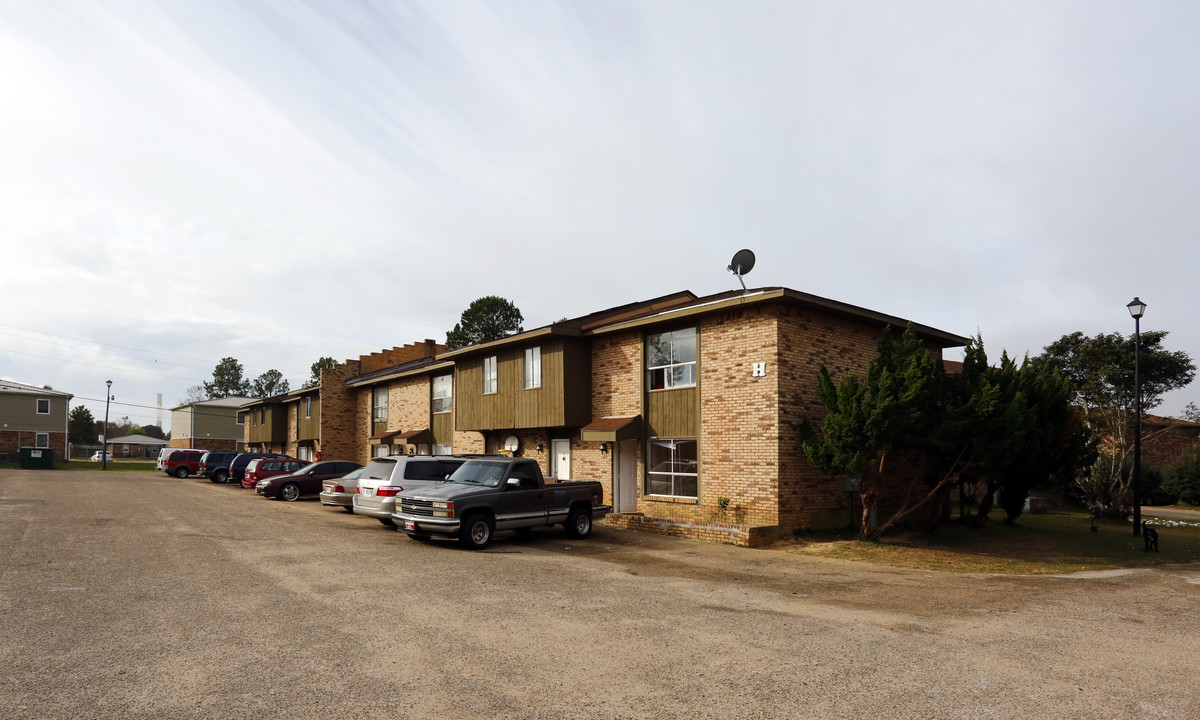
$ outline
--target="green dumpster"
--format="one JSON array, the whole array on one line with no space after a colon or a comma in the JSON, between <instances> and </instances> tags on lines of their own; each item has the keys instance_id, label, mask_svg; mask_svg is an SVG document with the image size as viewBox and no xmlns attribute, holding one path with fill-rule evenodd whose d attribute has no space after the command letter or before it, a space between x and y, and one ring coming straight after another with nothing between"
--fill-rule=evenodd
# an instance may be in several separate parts
<instances>
[{"instance_id":1,"label":"green dumpster","mask_svg":"<svg viewBox=\"0 0 1200 720\"><path fill-rule=\"evenodd\" d=\"M52 469L54 464L54 450L46 448L32 448L24 447L20 449L20 456L19 467L22 469Z\"/></svg>"}]
</instances>

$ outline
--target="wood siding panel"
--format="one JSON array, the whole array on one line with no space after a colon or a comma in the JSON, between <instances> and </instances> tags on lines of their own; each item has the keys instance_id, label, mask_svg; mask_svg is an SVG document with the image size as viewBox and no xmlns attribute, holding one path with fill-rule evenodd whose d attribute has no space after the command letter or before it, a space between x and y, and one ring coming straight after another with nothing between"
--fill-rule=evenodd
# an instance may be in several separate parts
<instances>
[{"instance_id":1,"label":"wood siding panel","mask_svg":"<svg viewBox=\"0 0 1200 720\"><path fill-rule=\"evenodd\" d=\"M581 426L590 421L591 411L590 345L586 341L556 338L537 345L541 350L541 387L529 389L524 388L524 370L525 347L497 352L497 393L483 395L482 380L483 356L457 362L455 386L458 430L503 430L525 428Z\"/></svg>"},{"instance_id":2,"label":"wood siding panel","mask_svg":"<svg viewBox=\"0 0 1200 720\"><path fill-rule=\"evenodd\" d=\"M29 394L0 394L0 420L7 425L3 430L16 431L55 432L63 433L66 427L68 412L68 400L62 397L40 396ZM37 414L37 399L49 399L50 405L48 414Z\"/></svg>"},{"instance_id":3,"label":"wood siding panel","mask_svg":"<svg viewBox=\"0 0 1200 720\"><path fill-rule=\"evenodd\" d=\"M304 401L302 398L297 405L298 421L297 440L316 440L320 438L321 405L319 401L315 399L312 403L311 414L310 418L304 418Z\"/></svg>"},{"instance_id":4,"label":"wood siding panel","mask_svg":"<svg viewBox=\"0 0 1200 720\"><path fill-rule=\"evenodd\" d=\"M647 436L665 438L699 438L698 401L698 388L692 388L648 392L646 410Z\"/></svg>"},{"instance_id":5,"label":"wood siding panel","mask_svg":"<svg viewBox=\"0 0 1200 720\"><path fill-rule=\"evenodd\" d=\"M434 444L442 444L453 445L454 433L455 429L454 424L454 417L453 413L440 413L432 415L430 426Z\"/></svg>"}]
</instances>

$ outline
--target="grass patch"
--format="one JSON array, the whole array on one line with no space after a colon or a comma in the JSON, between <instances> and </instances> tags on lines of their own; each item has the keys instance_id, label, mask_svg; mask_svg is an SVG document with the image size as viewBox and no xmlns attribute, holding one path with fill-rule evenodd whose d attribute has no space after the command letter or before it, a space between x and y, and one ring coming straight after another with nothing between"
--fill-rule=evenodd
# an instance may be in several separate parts
<instances>
[{"instance_id":1,"label":"grass patch","mask_svg":"<svg viewBox=\"0 0 1200 720\"><path fill-rule=\"evenodd\" d=\"M138 471L142 472L157 471L154 462L145 460L137 461L114 460L107 463L107 471ZM53 466L53 470L82 471L101 471L101 463L84 460L74 460L72 461L56 461ZM19 462L0 463L0 469L20 470Z\"/></svg>"},{"instance_id":2,"label":"grass patch","mask_svg":"<svg viewBox=\"0 0 1200 720\"><path fill-rule=\"evenodd\" d=\"M1144 552L1143 539L1134 535L1132 522L1095 521L1100 532L1090 532L1091 518L1085 511L1063 508L1045 514L1023 515L1014 524L1002 523L1003 512L996 512L985 528L970 528L953 524L940 527L932 533L914 532L897 533L874 542L852 539L848 531L838 538L826 534L801 536L784 544L786 550L802 554L929 570L978 573L1053 574L1188 562L1200 559L1200 520L1184 521L1144 516L1159 532L1160 553Z\"/></svg>"}]
</instances>

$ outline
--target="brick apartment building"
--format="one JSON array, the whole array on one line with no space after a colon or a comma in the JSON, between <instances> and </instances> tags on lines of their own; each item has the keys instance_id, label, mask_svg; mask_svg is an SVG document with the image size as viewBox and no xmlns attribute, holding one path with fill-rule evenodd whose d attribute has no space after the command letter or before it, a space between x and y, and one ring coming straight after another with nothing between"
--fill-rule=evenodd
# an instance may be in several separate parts
<instances>
[{"instance_id":1,"label":"brick apartment building","mask_svg":"<svg viewBox=\"0 0 1200 720\"><path fill-rule=\"evenodd\" d=\"M244 405L246 446L297 454L300 400L310 402L307 436L313 459L348 459L363 463L384 454L508 452L537 460L548 478L600 480L614 508L608 525L746 545L764 544L792 530L846 524L858 496L843 489L843 479L819 475L805 460L796 427L805 418L819 425L826 411L816 394L818 368L824 363L836 378L846 373L864 374L885 326L901 331L908 323L903 319L777 286L701 297L685 291L565 320L494 341L449 351L430 340L348 360L322 372L320 386ZM914 327L937 358L944 348L963 346L968 339L926 326Z\"/></svg>"},{"instance_id":2,"label":"brick apartment building","mask_svg":"<svg viewBox=\"0 0 1200 720\"><path fill-rule=\"evenodd\" d=\"M48 387L35 386L0 379L0 455L15 461L19 456L21 448L53 449L58 460L68 458L68 431L69 403L74 394L54 390Z\"/></svg>"}]
</instances>

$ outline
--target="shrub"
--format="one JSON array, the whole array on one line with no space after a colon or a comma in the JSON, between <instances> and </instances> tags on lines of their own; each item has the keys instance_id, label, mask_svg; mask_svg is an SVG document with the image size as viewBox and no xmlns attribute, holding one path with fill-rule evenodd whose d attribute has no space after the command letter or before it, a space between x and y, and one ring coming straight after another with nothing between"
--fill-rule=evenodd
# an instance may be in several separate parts
<instances>
[{"instance_id":1,"label":"shrub","mask_svg":"<svg viewBox=\"0 0 1200 720\"><path fill-rule=\"evenodd\" d=\"M1168 492L1178 497L1182 501L1193 505L1200 504L1200 445L1194 445L1182 453L1178 460L1169 468L1162 486Z\"/></svg>"}]
</instances>

